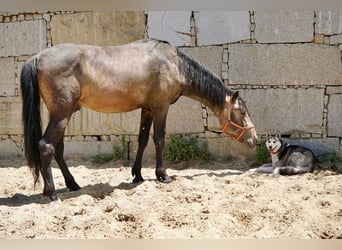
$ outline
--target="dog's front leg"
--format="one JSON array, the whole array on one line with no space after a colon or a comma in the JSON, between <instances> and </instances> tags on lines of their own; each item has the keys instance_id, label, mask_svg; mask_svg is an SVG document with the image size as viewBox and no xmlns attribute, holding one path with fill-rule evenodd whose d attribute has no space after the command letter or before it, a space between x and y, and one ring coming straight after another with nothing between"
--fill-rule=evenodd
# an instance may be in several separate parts
<instances>
[{"instance_id":1,"label":"dog's front leg","mask_svg":"<svg viewBox=\"0 0 342 250\"><path fill-rule=\"evenodd\" d=\"M268 164L263 164L263 165L257 168L252 169L248 170L252 172L263 173L273 173L273 170L272 163L266 163Z\"/></svg>"}]
</instances>

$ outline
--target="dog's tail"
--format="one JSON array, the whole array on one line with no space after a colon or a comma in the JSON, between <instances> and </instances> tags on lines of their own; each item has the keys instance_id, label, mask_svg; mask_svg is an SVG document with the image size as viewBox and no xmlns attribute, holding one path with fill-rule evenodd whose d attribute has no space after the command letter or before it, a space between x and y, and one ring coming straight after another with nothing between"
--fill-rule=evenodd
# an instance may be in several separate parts
<instances>
[{"instance_id":1,"label":"dog's tail","mask_svg":"<svg viewBox=\"0 0 342 250\"><path fill-rule=\"evenodd\" d=\"M285 166L283 167L277 167L275 168L273 173L275 174L286 175L293 175L307 173L312 172L312 170L310 169L299 168L291 166Z\"/></svg>"}]
</instances>

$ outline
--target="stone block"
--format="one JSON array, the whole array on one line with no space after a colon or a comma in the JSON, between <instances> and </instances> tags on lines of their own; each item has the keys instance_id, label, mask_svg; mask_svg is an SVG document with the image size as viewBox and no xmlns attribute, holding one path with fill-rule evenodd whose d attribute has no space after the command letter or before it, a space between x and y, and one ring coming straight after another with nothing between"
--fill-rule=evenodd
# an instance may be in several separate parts
<instances>
[{"instance_id":1,"label":"stone block","mask_svg":"<svg viewBox=\"0 0 342 250\"><path fill-rule=\"evenodd\" d=\"M90 159L94 156L100 154L112 154L113 152L113 142L87 141L65 141L65 145L64 156L65 158L72 157L81 157L86 159Z\"/></svg>"},{"instance_id":2,"label":"stone block","mask_svg":"<svg viewBox=\"0 0 342 250\"><path fill-rule=\"evenodd\" d=\"M21 151L21 147L19 146L13 141L9 139L4 140L0 139L0 159L15 157L21 157L23 156L23 152Z\"/></svg>"},{"instance_id":3,"label":"stone block","mask_svg":"<svg viewBox=\"0 0 342 250\"><path fill-rule=\"evenodd\" d=\"M315 44L275 44L271 45L259 44L233 44L229 46L229 84L236 84L271 85L337 85L342 83L341 70L341 52L337 47Z\"/></svg>"},{"instance_id":4,"label":"stone block","mask_svg":"<svg viewBox=\"0 0 342 250\"><path fill-rule=\"evenodd\" d=\"M254 11L255 26L255 39L260 43L272 43L295 42L311 42L313 39L313 35L314 11Z\"/></svg>"},{"instance_id":5,"label":"stone block","mask_svg":"<svg viewBox=\"0 0 342 250\"><path fill-rule=\"evenodd\" d=\"M12 97L10 98L1 98L0 101L0 134L17 135L19 135L23 133L22 129L21 114L22 102L20 97Z\"/></svg>"},{"instance_id":6,"label":"stone block","mask_svg":"<svg viewBox=\"0 0 342 250\"><path fill-rule=\"evenodd\" d=\"M76 43L98 45L119 45L128 43L140 39L144 38L145 26L145 16L143 11L107 11L105 12L96 11L92 12L85 12L81 13L56 15L51 18L51 30L52 44L54 45L67 42Z\"/></svg>"},{"instance_id":7,"label":"stone block","mask_svg":"<svg viewBox=\"0 0 342 250\"><path fill-rule=\"evenodd\" d=\"M342 11L320 11L316 12L316 22L315 33L328 35L341 34L342 32Z\"/></svg>"},{"instance_id":8,"label":"stone block","mask_svg":"<svg viewBox=\"0 0 342 250\"><path fill-rule=\"evenodd\" d=\"M97 112L86 108L82 108L81 110L73 114L70 120L67 128L66 135L92 135L129 134L136 134L139 132L140 116L140 110L132 111L133 112L110 114Z\"/></svg>"},{"instance_id":9,"label":"stone block","mask_svg":"<svg viewBox=\"0 0 342 250\"><path fill-rule=\"evenodd\" d=\"M191 15L191 11L148 11L147 27L148 37L167 41L171 44L175 46L190 46L191 39L190 24Z\"/></svg>"},{"instance_id":10,"label":"stone block","mask_svg":"<svg viewBox=\"0 0 342 250\"><path fill-rule=\"evenodd\" d=\"M326 94L328 95L333 94L342 94L342 86L332 87L333 86L328 86L326 90Z\"/></svg>"},{"instance_id":11,"label":"stone block","mask_svg":"<svg viewBox=\"0 0 342 250\"><path fill-rule=\"evenodd\" d=\"M248 11L200 11L194 13L197 36L197 46L208 45L214 45L219 44L230 43L248 39L250 39L250 16Z\"/></svg>"},{"instance_id":12,"label":"stone block","mask_svg":"<svg viewBox=\"0 0 342 250\"><path fill-rule=\"evenodd\" d=\"M168 134L184 134L204 132L204 126L202 118L202 113L201 104L196 101L186 97L180 97L178 101L174 104L170 106L166 126L166 130Z\"/></svg>"},{"instance_id":13,"label":"stone block","mask_svg":"<svg viewBox=\"0 0 342 250\"><path fill-rule=\"evenodd\" d=\"M342 94L333 94L335 95L330 95L328 107L328 136L333 136L342 137Z\"/></svg>"},{"instance_id":14,"label":"stone block","mask_svg":"<svg viewBox=\"0 0 342 250\"><path fill-rule=\"evenodd\" d=\"M36 53L40 51L45 48L47 43L46 38L47 29L45 20L36 20L32 21L27 21L4 23L0 23L0 45L0 57L16 56L23 55L31 55Z\"/></svg>"},{"instance_id":15,"label":"stone block","mask_svg":"<svg viewBox=\"0 0 342 250\"><path fill-rule=\"evenodd\" d=\"M222 46L205 46L207 47L186 48L180 48L180 50L201 63L205 66L212 71L219 77L220 79L223 54L223 50Z\"/></svg>"},{"instance_id":16,"label":"stone block","mask_svg":"<svg viewBox=\"0 0 342 250\"><path fill-rule=\"evenodd\" d=\"M232 157L237 157L241 161L247 161L251 162L254 158L255 153L255 149L252 148L245 144L239 142L231 138L224 134L219 135L209 132L205 132L205 140L208 144L208 151L216 158L226 159Z\"/></svg>"},{"instance_id":17,"label":"stone block","mask_svg":"<svg viewBox=\"0 0 342 250\"><path fill-rule=\"evenodd\" d=\"M14 60L13 56L8 58L0 58L0 69L2 69L0 72L0 96L4 96L6 97L15 95L15 79L14 64Z\"/></svg>"},{"instance_id":18,"label":"stone block","mask_svg":"<svg viewBox=\"0 0 342 250\"><path fill-rule=\"evenodd\" d=\"M254 124L258 134L263 134L269 131L278 131L285 133L296 131L303 133L322 133L323 113L323 103L324 89L316 89L312 88L306 89L300 89L289 88L285 89L252 89L240 90L240 96L247 102L247 106L250 113L251 119Z\"/></svg>"},{"instance_id":19,"label":"stone block","mask_svg":"<svg viewBox=\"0 0 342 250\"><path fill-rule=\"evenodd\" d=\"M330 37L330 44L335 45L337 45L342 44L342 34L338 34L340 35L335 35Z\"/></svg>"}]
</instances>

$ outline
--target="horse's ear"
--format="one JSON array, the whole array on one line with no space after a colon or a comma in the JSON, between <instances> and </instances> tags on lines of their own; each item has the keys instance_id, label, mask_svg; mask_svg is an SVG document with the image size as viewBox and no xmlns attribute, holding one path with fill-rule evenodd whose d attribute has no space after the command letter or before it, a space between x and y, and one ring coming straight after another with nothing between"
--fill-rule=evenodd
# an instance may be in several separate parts
<instances>
[{"instance_id":1,"label":"horse's ear","mask_svg":"<svg viewBox=\"0 0 342 250\"><path fill-rule=\"evenodd\" d=\"M235 102L239 96L239 91L235 91L233 94L231 99L232 103L236 103Z\"/></svg>"}]
</instances>

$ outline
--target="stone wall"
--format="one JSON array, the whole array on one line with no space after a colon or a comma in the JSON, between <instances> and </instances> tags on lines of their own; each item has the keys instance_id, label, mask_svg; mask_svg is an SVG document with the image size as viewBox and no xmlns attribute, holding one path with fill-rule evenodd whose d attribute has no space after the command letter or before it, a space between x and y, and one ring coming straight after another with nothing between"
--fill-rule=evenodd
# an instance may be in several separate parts
<instances>
[{"instance_id":1,"label":"stone wall","mask_svg":"<svg viewBox=\"0 0 342 250\"><path fill-rule=\"evenodd\" d=\"M280 12L250 11L170 11L126 12L114 11L102 12L98 11L80 12L61 12L12 13L0 12L0 116L0 157L21 155L22 132L21 123L21 104L19 84L20 70L23 62L44 48L65 42L83 43L101 45L116 45L123 44L146 37L152 37L168 41L204 64L219 76L229 88L238 90L246 101L253 120L260 135L268 131L278 130L292 138L305 139L325 146L331 151L342 152L342 67L341 59L342 41L342 12L332 11L300 11ZM66 154L80 154L84 156L110 152L113 144L118 141L121 135L127 136L132 158L135 154L140 115L140 111L118 114L104 114L82 109L71 118L66 135ZM209 143L209 149L218 156L235 155L252 155L251 151L224 136L206 132L203 126L217 127L217 121L211 112L199 103L187 98L182 97L176 104L171 106L167 122L167 134L192 134ZM154 156L152 140L150 140L148 155ZM45 126L48 119L47 112L43 110L43 119Z\"/></svg>"}]
</instances>

